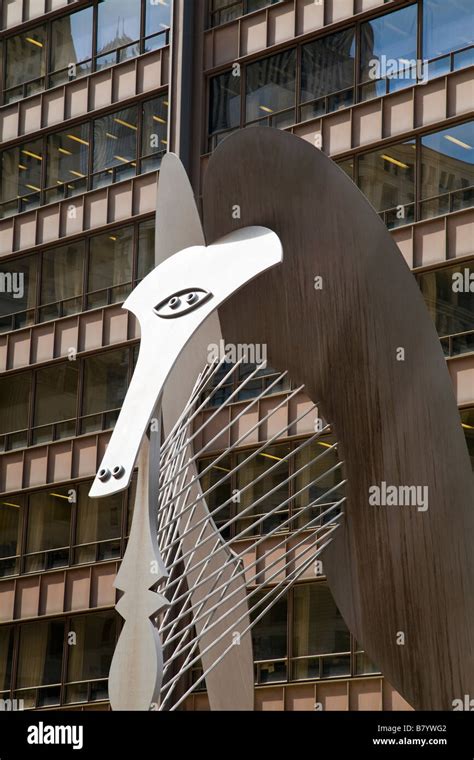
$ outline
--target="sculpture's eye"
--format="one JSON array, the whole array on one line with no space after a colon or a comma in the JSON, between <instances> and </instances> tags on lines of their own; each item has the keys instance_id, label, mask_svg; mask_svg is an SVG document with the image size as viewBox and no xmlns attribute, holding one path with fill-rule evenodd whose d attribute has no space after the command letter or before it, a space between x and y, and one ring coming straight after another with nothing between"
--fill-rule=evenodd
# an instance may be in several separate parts
<instances>
[{"instance_id":1,"label":"sculpture's eye","mask_svg":"<svg viewBox=\"0 0 474 760\"><path fill-rule=\"evenodd\" d=\"M155 313L160 317L165 318L171 318L183 316L204 303L212 296L212 294L199 288L182 290L168 297L158 304L154 309Z\"/></svg>"}]
</instances>

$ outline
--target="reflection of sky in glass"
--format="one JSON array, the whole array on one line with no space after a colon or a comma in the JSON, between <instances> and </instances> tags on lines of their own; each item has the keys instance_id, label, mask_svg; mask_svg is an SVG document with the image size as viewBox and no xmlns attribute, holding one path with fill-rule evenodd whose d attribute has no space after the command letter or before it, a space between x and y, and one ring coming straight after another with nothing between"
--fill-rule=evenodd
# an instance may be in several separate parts
<instances>
[{"instance_id":1,"label":"reflection of sky in glass","mask_svg":"<svg viewBox=\"0 0 474 760\"><path fill-rule=\"evenodd\" d=\"M417 9L416 5L385 15L373 20L362 26L362 66L366 65L369 59L379 59L382 54L388 58L398 60L402 58L409 59L415 59L417 54L416 44L417 36Z\"/></svg>"},{"instance_id":2,"label":"reflection of sky in glass","mask_svg":"<svg viewBox=\"0 0 474 760\"><path fill-rule=\"evenodd\" d=\"M474 6L472 0L424 0L423 7L423 56L429 59L466 46L474 43Z\"/></svg>"},{"instance_id":3,"label":"reflection of sky in glass","mask_svg":"<svg viewBox=\"0 0 474 760\"><path fill-rule=\"evenodd\" d=\"M74 59L78 62L91 58L92 36L92 24L93 8L87 8L71 15L71 31L76 58Z\"/></svg>"},{"instance_id":4,"label":"reflection of sky in glass","mask_svg":"<svg viewBox=\"0 0 474 760\"><path fill-rule=\"evenodd\" d=\"M158 4L151 4L150 0L146 4L146 26L145 35L147 36L164 30L170 26L170 14L171 0L158 0Z\"/></svg>"},{"instance_id":5,"label":"reflection of sky in glass","mask_svg":"<svg viewBox=\"0 0 474 760\"><path fill-rule=\"evenodd\" d=\"M474 120L473 121L428 135L422 138L422 145L435 151L466 163L474 164Z\"/></svg>"},{"instance_id":6,"label":"reflection of sky in glass","mask_svg":"<svg viewBox=\"0 0 474 760\"><path fill-rule=\"evenodd\" d=\"M97 52L99 53L105 50L111 50L129 41L132 42L138 40L140 35L140 0L102 0L98 6Z\"/></svg>"}]
</instances>

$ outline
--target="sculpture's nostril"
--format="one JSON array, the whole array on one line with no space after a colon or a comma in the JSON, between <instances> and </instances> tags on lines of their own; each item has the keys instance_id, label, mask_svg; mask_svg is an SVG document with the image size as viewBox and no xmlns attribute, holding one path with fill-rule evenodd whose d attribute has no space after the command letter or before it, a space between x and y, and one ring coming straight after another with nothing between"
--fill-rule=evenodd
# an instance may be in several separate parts
<instances>
[{"instance_id":1,"label":"sculpture's nostril","mask_svg":"<svg viewBox=\"0 0 474 760\"><path fill-rule=\"evenodd\" d=\"M198 295L196 292L192 292L186 295L186 301L188 304L192 304L195 303L198 299Z\"/></svg>"},{"instance_id":2,"label":"sculpture's nostril","mask_svg":"<svg viewBox=\"0 0 474 760\"><path fill-rule=\"evenodd\" d=\"M123 475L125 471L123 466L122 465L118 465L113 468L112 473L113 477L117 479L119 479Z\"/></svg>"},{"instance_id":3,"label":"sculpture's nostril","mask_svg":"<svg viewBox=\"0 0 474 760\"><path fill-rule=\"evenodd\" d=\"M110 472L107 468L103 468L99 470L98 475L99 480L103 482L107 481L110 477Z\"/></svg>"},{"instance_id":4,"label":"sculpture's nostril","mask_svg":"<svg viewBox=\"0 0 474 760\"><path fill-rule=\"evenodd\" d=\"M181 300L178 296L174 296L169 300L168 304L171 309L177 309L181 302Z\"/></svg>"}]
</instances>

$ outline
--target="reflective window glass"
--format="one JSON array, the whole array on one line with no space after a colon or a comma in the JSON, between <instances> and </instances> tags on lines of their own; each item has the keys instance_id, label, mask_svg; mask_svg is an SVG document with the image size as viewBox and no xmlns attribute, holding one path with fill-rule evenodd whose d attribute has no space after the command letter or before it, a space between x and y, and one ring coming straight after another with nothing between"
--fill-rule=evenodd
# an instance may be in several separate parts
<instances>
[{"instance_id":1,"label":"reflective window glass","mask_svg":"<svg viewBox=\"0 0 474 760\"><path fill-rule=\"evenodd\" d=\"M144 103L142 113L142 128L141 151L142 157L152 156L156 155L160 156L167 150L168 112L168 98L166 94L160 97ZM149 159L142 159L142 171L150 171L158 169L160 165L160 159L155 158Z\"/></svg>"},{"instance_id":2,"label":"reflective window glass","mask_svg":"<svg viewBox=\"0 0 474 760\"><path fill-rule=\"evenodd\" d=\"M76 544L84 544L116 538L121 536L121 521L123 494L119 493L100 499L93 499L88 496L91 484L81 484L78 489L76 537Z\"/></svg>"},{"instance_id":3,"label":"reflective window glass","mask_svg":"<svg viewBox=\"0 0 474 760\"><path fill-rule=\"evenodd\" d=\"M23 512L24 497L17 495L11 495L0 500L0 578L19 572L17 556L21 553L20 534L21 519ZM1 678L0 676L0 691L1 689Z\"/></svg>"},{"instance_id":4,"label":"reflective window glass","mask_svg":"<svg viewBox=\"0 0 474 760\"><path fill-rule=\"evenodd\" d=\"M44 26L40 26L9 38L6 45L6 89L16 88L23 83L43 77L45 73L46 56L45 58L46 33ZM21 87L16 91L12 91L7 99L9 102L19 99L23 96ZM42 82L27 88L25 95L32 94L43 87Z\"/></svg>"},{"instance_id":5,"label":"reflective window glass","mask_svg":"<svg viewBox=\"0 0 474 760\"><path fill-rule=\"evenodd\" d=\"M416 79L416 75L413 69L417 56L417 5L415 4L400 10L379 17L361 25L360 82L389 77L389 92L413 84ZM379 94L374 83L372 95ZM365 93L363 97L368 97L370 93Z\"/></svg>"},{"instance_id":6,"label":"reflective window glass","mask_svg":"<svg viewBox=\"0 0 474 760\"><path fill-rule=\"evenodd\" d=\"M248 65L246 72L246 121L249 122L295 106L296 69L296 49L284 51Z\"/></svg>"},{"instance_id":7,"label":"reflective window glass","mask_svg":"<svg viewBox=\"0 0 474 760\"><path fill-rule=\"evenodd\" d=\"M145 36L147 36L165 31L166 29L170 27L171 19L171 4L172 0L159 0L159 2L151 2L151 0L147 0L145 4Z\"/></svg>"},{"instance_id":8,"label":"reflective window glass","mask_svg":"<svg viewBox=\"0 0 474 760\"><path fill-rule=\"evenodd\" d=\"M422 204L422 218L424 218L473 205L474 195L472 189L474 182L474 121L466 123L421 137L421 198L425 199L440 195L445 196L437 200ZM448 193L452 193L452 207L450 208Z\"/></svg>"},{"instance_id":9,"label":"reflective window glass","mask_svg":"<svg viewBox=\"0 0 474 760\"><path fill-rule=\"evenodd\" d=\"M77 644L69 648L68 655L67 682L90 680L100 678L107 678L115 646L117 631L117 617L115 612L103 612L73 617L70 622L70 630L75 632Z\"/></svg>"},{"instance_id":10,"label":"reflective window glass","mask_svg":"<svg viewBox=\"0 0 474 760\"><path fill-rule=\"evenodd\" d=\"M394 145L363 155L359 157L359 174L358 183L360 188L377 211L391 209L413 203L415 196L415 160L416 152L414 140L402 144Z\"/></svg>"},{"instance_id":11,"label":"reflective window glass","mask_svg":"<svg viewBox=\"0 0 474 760\"><path fill-rule=\"evenodd\" d=\"M444 0L423 0L423 58L430 59L470 45L474 44L474 21L472 0L452 0L448 3Z\"/></svg>"},{"instance_id":12,"label":"reflective window glass","mask_svg":"<svg viewBox=\"0 0 474 760\"><path fill-rule=\"evenodd\" d=\"M35 621L21 626L17 680L17 688L29 687L60 683L64 636L64 621L53 620L55 621Z\"/></svg>"},{"instance_id":13,"label":"reflective window glass","mask_svg":"<svg viewBox=\"0 0 474 760\"><path fill-rule=\"evenodd\" d=\"M70 537L71 515L73 507L68 489L63 487L55 487L50 490L33 493L29 496L26 551L29 556L26 561L26 568L27 572L39 571L68 565Z\"/></svg>"},{"instance_id":14,"label":"reflective window glass","mask_svg":"<svg viewBox=\"0 0 474 760\"><path fill-rule=\"evenodd\" d=\"M66 74L71 73L73 78L88 73L90 69L90 63L86 65L81 62L90 61L92 53L92 32L93 8L89 7L74 13L63 16L53 21L51 27L51 71L55 72L59 70L67 69ZM52 83L59 84L61 80L56 79Z\"/></svg>"},{"instance_id":15,"label":"reflective window glass","mask_svg":"<svg viewBox=\"0 0 474 760\"><path fill-rule=\"evenodd\" d=\"M350 28L307 44L302 47L301 97L302 102L319 98L334 92L354 87L355 35L354 29Z\"/></svg>"},{"instance_id":16,"label":"reflective window glass","mask_svg":"<svg viewBox=\"0 0 474 760\"><path fill-rule=\"evenodd\" d=\"M155 268L155 220L151 219L139 224L138 248L137 279L141 280L150 272Z\"/></svg>"},{"instance_id":17,"label":"reflective window glass","mask_svg":"<svg viewBox=\"0 0 474 760\"><path fill-rule=\"evenodd\" d=\"M133 234L133 227L125 227L105 234L92 237L90 243L88 283L88 309L123 300L131 290L132 270Z\"/></svg>"},{"instance_id":18,"label":"reflective window glass","mask_svg":"<svg viewBox=\"0 0 474 760\"><path fill-rule=\"evenodd\" d=\"M31 385L31 372L23 372L10 377L0 377L0 435L11 432L26 429L28 426L28 403Z\"/></svg>"},{"instance_id":19,"label":"reflective window glass","mask_svg":"<svg viewBox=\"0 0 474 760\"><path fill-rule=\"evenodd\" d=\"M1 155L0 201L3 205L2 212L9 215L18 211L18 198L24 198L24 207L20 210L25 210L29 208L35 208L40 203L41 175L41 170L43 158L43 146L41 140L36 140L3 151Z\"/></svg>"},{"instance_id":20,"label":"reflective window glass","mask_svg":"<svg viewBox=\"0 0 474 760\"><path fill-rule=\"evenodd\" d=\"M128 384L129 354L128 349L120 349L107 352L86 358L84 365L83 415L90 415L119 408L123 402Z\"/></svg>"},{"instance_id":21,"label":"reflective window glass","mask_svg":"<svg viewBox=\"0 0 474 760\"><path fill-rule=\"evenodd\" d=\"M109 115L94 120L94 149L93 172L104 172L105 178L111 181L113 176L112 167L116 167L116 178L123 178L135 174L137 149L137 107L131 107Z\"/></svg>"},{"instance_id":22,"label":"reflective window glass","mask_svg":"<svg viewBox=\"0 0 474 760\"><path fill-rule=\"evenodd\" d=\"M82 306L82 302L84 255L85 245L83 240L49 250L44 252L42 258L42 271L40 300L41 304L47 304L51 306L43 306L40 311L40 320L44 321L68 314L78 313Z\"/></svg>"},{"instance_id":23,"label":"reflective window glass","mask_svg":"<svg viewBox=\"0 0 474 760\"><path fill-rule=\"evenodd\" d=\"M68 437L75 434L75 424L77 400L78 370L78 361L69 361L54 366L46 367L37 371L36 378L34 425L36 427L34 443L38 443L58 437ZM52 425L58 422L55 434Z\"/></svg>"},{"instance_id":24,"label":"reflective window glass","mask_svg":"<svg viewBox=\"0 0 474 760\"><path fill-rule=\"evenodd\" d=\"M472 262L465 264L446 267L422 273L417 276L417 280L425 300L428 309L432 317L439 335L444 336L474 330L474 264Z\"/></svg>"},{"instance_id":25,"label":"reflective window glass","mask_svg":"<svg viewBox=\"0 0 474 760\"><path fill-rule=\"evenodd\" d=\"M289 451L289 446L285 445L271 446L265 451L260 453L237 471L237 487L240 492L240 501L237 505L238 511L242 516L238 523L238 531L244 530L250 523L258 521L260 515L264 518L259 524L252 527L252 531L248 531L244 536L248 536L254 533L266 533L280 525L288 516L288 503L280 507L288 498L289 488L287 480L289 472L288 459L282 461ZM241 464L249 456L249 452L237 454L237 463ZM273 511L272 516L264 517L269 511ZM262 476L257 482L253 482ZM251 506L258 501L257 505Z\"/></svg>"},{"instance_id":26,"label":"reflective window glass","mask_svg":"<svg viewBox=\"0 0 474 760\"><path fill-rule=\"evenodd\" d=\"M13 626L0 626L0 692L9 690L11 683L11 676L13 657L14 631Z\"/></svg>"},{"instance_id":27,"label":"reflective window glass","mask_svg":"<svg viewBox=\"0 0 474 760\"><path fill-rule=\"evenodd\" d=\"M113 51L120 47L125 46L118 60L139 56L139 47L136 43L140 36L140 12L141 4L140 0L99 0L98 7L97 36L97 55L101 57L97 61L98 68L114 64L117 59Z\"/></svg>"},{"instance_id":28,"label":"reflective window glass","mask_svg":"<svg viewBox=\"0 0 474 760\"><path fill-rule=\"evenodd\" d=\"M234 76L232 70L212 78L210 84L210 101L209 130L211 134L217 131L230 129L239 126L240 122L240 84L241 80L240 76Z\"/></svg>"},{"instance_id":29,"label":"reflective window glass","mask_svg":"<svg viewBox=\"0 0 474 760\"><path fill-rule=\"evenodd\" d=\"M87 182L89 147L89 124L84 124L70 128L64 132L56 133L49 136L47 146L47 172L46 185L52 189L48 192L47 201L51 202L65 196L70 196L87 190Z\"/></svg>"}]
</instances>

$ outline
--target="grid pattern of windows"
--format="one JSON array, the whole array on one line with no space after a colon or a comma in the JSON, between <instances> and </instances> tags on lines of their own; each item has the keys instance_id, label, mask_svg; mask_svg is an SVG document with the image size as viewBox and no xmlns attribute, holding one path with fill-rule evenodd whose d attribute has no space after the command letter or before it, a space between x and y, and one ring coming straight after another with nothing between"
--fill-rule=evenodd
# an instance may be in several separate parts
<instances>
[{"instance_id":1,"label":"grid pattern of windows","mask_svg":"<svg viewBox=\"0 0 474 760\"><path fill-rule=\"evenodd\" d=\"M123 301L131 291L133 285L137 284L154 266L155 220L151 218L138 224L118 228L36 253L17 257L1 263L0 276L3 286L0 290L0 333L18 329L37 323L43 322Z\"/></svg>"},{"instance_id":2,"label":"grid pattern of windows","mask_svg":"<svg viewBox=\"0 0 474 760\"><path fill-rule=\"evenodd\" d=\"M440 0L421 0L423 25L418 30L418 2L330 34L224 72L210 79L209 136L209 151L232 130L251 124L267 125L282 128L391 92L401 89L474 63L474 30L470 0L458 0L454 21L448 18L448 7L439 12Z\"/></svg>"},{"instance_id":3,"label":"grid pattern of windows","mask_svg":"<svg viewBox=\"0 0 474 760\"><path fill-rule=\"evenodd\" d=\"M474 120L398 143L390 145L337 162L357 184L390 229L424 219L470 207L474 204Z\"/></svg>"},{"instance_id":4,"label":"grid pattern of windows","mask_svg":"<svg viewBox=\"0 0 474 760\"><path fill-rule=\"evenodd\" d=\"M126 393L138 352L138 346L113 349L78 359L73 354L70 361L60 361L48 366L0 377L0 452L113 428L117 418Z\"/></svg>"},{"instance_id":5,"label":"grid pattern of windows","mask_svg":"<svg viewBox=\"0 0 474 760\"><path fill-rule=\"evenodd\" d=\"M2 93L2 103L12 103L47 88L63 84L90 73L162 47L169 43L171 0L144 3L139 0L96 0L91 5L61 16L27 31L7 37L4 44L4 78L0 82Z\"/></svg>"},{"instance_id":6,"label":"grid pattern of windows","mask_svg":"<svg viewBox=\"0 0 474 760\"><path fill-rule=\"evenodd\" d=\"M0 578L26 573L38 572L75 565L87 564L119 558L123 555L133 512L135 485L134 479L128 490L99 500L89 498L88 494L92 482L70 483L65 486L53 486L26 494L9 494L0 499Z\"/></svg>"},{"instance_id":7,"label":"grid pattern of windows","mask_svg":"<svg viewBox=\"0 0 474 760\"><path fill-rule=\"evenodd\" d=\"M118 613L109 610L68 617L0 627L0 698L22 700L24 709L69 705L108 700L107 684L108 674L120 626Z\"/></svg>"},{"instance_id":8,"label":"grid pattern of windows","mask_svg":"<svg viewBox=\"0 0 474 760\"><path fill-rule=\"evenodd\" d=\"M330 519L331 515L324 515L319 522L318 517L343 497L343 487L333 490L330 497L313 506L309 506L341 481L340 469L334 469L339 460L336 448L329 450L335 441L332 435L325 435L316 441L304 447L292 456L288 456L292 450L300 446L303 440L281 443L269 446L252 459L254 449L241 450L230 454L199 459L199 469L201 486L211 512L216 511L214 521L226 539L247 539L252 536L265 534L269 531L277 529L286 532L302 527L311 521L313 525L322 525ZM325 456L309 465L310 461L325 452Z\"/></svg>"},{"instance_id":9,"label":"grid pattern of windows","mask_svg":"<svg viewBox=\"0 0 474 760\"><path fill-rule=\"evenodd\" d=\"M167 146L168 96L164 93L158 97L139 105L134 105L67 129L5 149L0 155L1 176L0 183L0 217L9 216L25 210L30 210L46 203L54 202L146 172L158 169Z\"/></svg>"}]
</instances>

